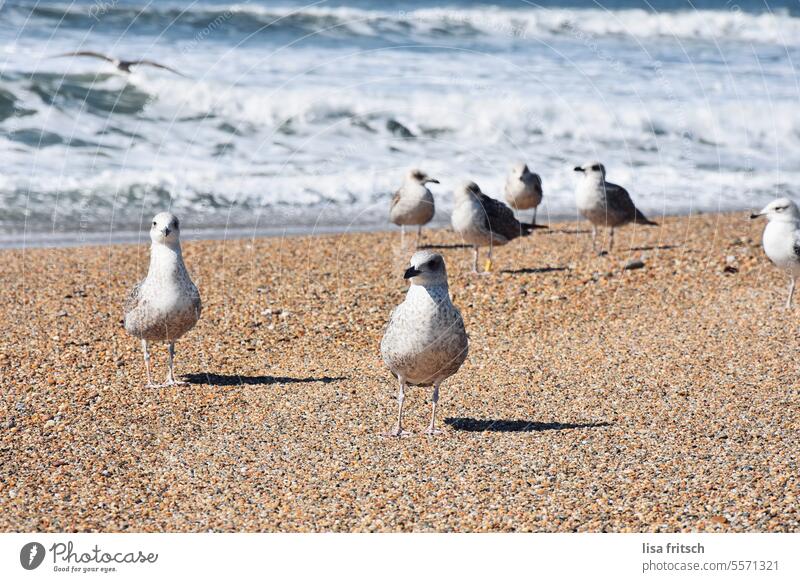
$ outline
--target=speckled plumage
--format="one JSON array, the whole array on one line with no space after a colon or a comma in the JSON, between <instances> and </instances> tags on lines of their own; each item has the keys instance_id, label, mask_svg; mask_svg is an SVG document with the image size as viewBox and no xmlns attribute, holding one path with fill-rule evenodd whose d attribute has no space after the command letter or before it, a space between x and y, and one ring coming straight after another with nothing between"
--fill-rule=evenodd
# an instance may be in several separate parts
<instances>
[{"instance_id":1,"label":"speckled plumage","mask_svg":"<svg viewBox=\"0 0 800 582\"><path fill-rule=\"evenodd\" d=\"M461 315L450 299L445 264L440 254L423 251L414 254L410 261L411 265L404 277L411 280L411 285L404 301L393 310L380 345L382 358L389 369L398 379L400 386L398 396L399 407L397 424L391 434L398 437L405 433L402 428L402 414L405 385L434 386L431 421L427 432L434 435L436 410L441 382L456 373L467 358L468 350L468 338Z\"/></svg>"},{"instance_id":2,"label":"speckled plumage","mask_svg":"<svg viewBox=\"0 0 800 582\"><path fill-rule=\"evenodd\" d=\"M505 198L510 207L516 210L536 209L541 203L543 198L542 183L540 176L530 171L526 164L517 164L512 170L508 176L505 186Z\"/></svg>"},{"instance_id":3,"label":"speckled plumage","mask_svg":"<svg viewBox=\"0 0 800 582\"><path fill-rule=\"evenodd\" d=\"M452 304L447 286L424 287L420 285L412 285L409 289L405 301L393 310L381 344L381 354L386 365L395 376L405 378L410 385L430 386L456 373L467 357L468 341L460 311Z\"/></svg>"},{"instance_id":4,"label":"speckled plumage","mask_svg":"<svg viewBox=\"0 0 800 582\"><path fill-rule=\"evenodd\" d=\"M456 191L455 204L451 219L452 227L467 243L477 246L503 245L516 238L530 233L530 225L524 225L516 219L511 209L503 203L484 194L475 183L468 183Z\"/></svg>"},{"instance_id":5,"label":"speckled plumage","mask_svg":"<svg viewBox=\"0 0 800 582\"><path fill-rule=\"evenodd\" d=\"M605 181L605 167L598 162L590 162L582 166L576 167L574 171L581 172L582 176L576 188L576 204L579 211L592 225L592 240L594 248L596 237L596 226L602 226L609 227L609 252L613 249L613 237L615 228L631 223L657 226L657 223L650 220L636 208L627 190L619 185Z\"/></svg>"},{"instance_id":6,"label":"speckled plumage","mask_svg":"<svg viewBox=\"0 0 800 582\"><path fill-rule=\"evenodd\" d=\"M391 222L401 226L401 243L404 243L405 226L417 226L416 246L419 247L422 226L431 221L435 213L435 205L433 195L426 186L427 182L440 183L419 169L412 169L407 173L403 185L393 196L390 205L389 217Z\"/></svg>"},{"instance_id":7,"label":"speckled plumage","mask_svg":"<svg viewBox=\"0 0 800 582\"><path fill-rule=\"evenodd\" d=\"M433 195L425 185L413 179L407 179L402 186L393 196L390 207L390 221L397 225L411 225L418 226L426 224L431 221L435 213L435 205Z\"/></svg>"},{"instance_id":8,"label":"speckled plumage","mask_svg":"<svg viewBox=\"0 0 800 582\"><path fill-rule=\"evenodd\" d=\"M579 212L593 224L598 226L617 227L633 222L641 224L655 225L655 223L647 219L635 206L628 192L622 186L605 181L605 168L597 162L587 164L580 168L584 175L576 189L576 201ZM596 167L600 169L591 170Z\"/></svg>"},{"instance_id":9,"label":"speckled plumage","mask_svg":"<svg viewBox=\"0 0 800 582\"><path fill-rule=\"evenodd\" d=\"M202 308L199 292L191 280L179 251L174 258L160 256L158 251L151 255L151 264L147 277L133 288L124 305L125 328L132 336L149 341L175 341L192 329L199 319Z\"/></svg>"},{"instance_id":10,"label":"speckled plumage","mask_svg":"<svg viewBox=\"0 0 800 582\"><path fill-rule=\"evenodd\" d=\"M532 225L519 222L510 208L500 201L492 198L482 193L478 185L473 182L468 182L456 189L454 208L451 217L451 224L455 232L468 244L472 245L474 249L473 272L477 273L478 259L478 248L482 246L489 246L489 264L491 265L492 247L504 245L516 238L529 235L533 229Z\"/></svg>"}]
</instances>

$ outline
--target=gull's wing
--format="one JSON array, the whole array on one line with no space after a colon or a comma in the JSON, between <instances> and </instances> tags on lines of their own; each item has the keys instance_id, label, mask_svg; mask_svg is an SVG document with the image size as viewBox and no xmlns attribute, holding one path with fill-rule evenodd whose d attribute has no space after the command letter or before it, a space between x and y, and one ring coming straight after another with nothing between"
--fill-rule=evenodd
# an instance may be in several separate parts
<instances>
[{"instance_id":1,"label":"gull's wing","mask_svg":"<svg viewBox=\"0 0 800 582\"><path fill-rule=\"evenodd\" d=\"M171 67L167 66L151 60L144 59L129 61L130 66L151 66L155 68L163 69L183 77L187 76Z\"/></svg>"},{"instance_id":2,"label":"gull's wing","mask_svg":"<svg viewBox=\"0 0 800 582\"><path fill-rule=\"evenodd\" d=\"M394 209L394 208L400 200L402 195L402 188L395 192L391 200L390 206L390 210Z\"/></svg>"},{"instance_id":3,"label":"gull's wing","mask_svg":"<svg viewBox=\"0 0 800 582\"><path fill-rule=\"evenodd\" d=\"M657 223L651 221L644 216L635 206L629 194L626 189L618 185L609 182L605 182L605 188L607 204L611 211L626 216L632 221L641 224L657 225Z\"/></svg>"},{"instance_id":4,"label":"gull's wing","mask_svg":"<svg viewBox=\"0 0 800 582\"><path fill-rule=\"evenodd\" d=\"M71 56L81 56L98 58L105 61L112 63L116 63L116 60L101 53L93 51L74 51L61 54L54 55L47 58L55 58Z\"/></svg>"},{"instance_id":5,"label":"gull's wing","mask_svg":"<svg viewBox=\"0 0 800 582\"><path fill-rule=\"evenodd\" d=\"M529 179L525 182L536 185L541 190L542 183L541 176L536 173L529 171L527 175Z\"/></svg>"},{"instance_id":6,"label":"gull's wing","mask_svg":"<svg viewBox=\"0 0 800 582\"><path fill-rule=\"evenodd\" d=\"M795 230L793 238L793 254L796 261L800 261L800 230Z\"/></svg>"},{"instance_id":7,"label":"gull's wing","mask_svg":"<svg viewBox=\"0 0 800 582\"><path fill-rule=\"evenodd\" d=\"M515 217L512 209L501 202L481 193L479 196L479 200L484 211L483 213L486 229L509 240L511 240L523 234L522 226Z\"/></svg>"},{"instance_id":8,"label":"gull's wing","mask_svg":"<svg viewBox=\"0 0 800 582\"><path fill-rule=\"evenodd\" d=\"M145 282L142 280L133 287L126 300L124 304L123 311L125 315L126 315L135 309L139 305L140 299L140 293L142 285Z\"/></svg>"},{"instance_id":9,"label":"gull's wing","mask_svg":"<svg viewBox=\"0 0 800 582\"><path fill-rule=\"evenodd\" d=\"M191 292L192 296L191 301L192 299L192 305L198 318L200 317L202 310L202 303L199 291L196 286L192 283L192 290Z\"/></svg>"}]
</instances>

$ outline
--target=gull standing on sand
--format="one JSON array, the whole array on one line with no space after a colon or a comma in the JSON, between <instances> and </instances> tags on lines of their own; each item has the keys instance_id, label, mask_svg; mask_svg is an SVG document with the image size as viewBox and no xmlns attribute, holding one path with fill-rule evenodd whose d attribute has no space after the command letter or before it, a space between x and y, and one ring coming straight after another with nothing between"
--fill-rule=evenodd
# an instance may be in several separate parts
<instances>
[{"instance_id":1,"label":"gull standing on sand","mask_svg":"<svg viewBox=\"0 0 800 582\"><path fill-rule=\"evenodd\" d=\"M573 170L584 174L576 189L576 201L579 212L592 223L592 249L596 250L597 225L610 227L609 240L609 252L613 250L614 234L614 229L629 223L642 224L657 226L655 222L649 220L636 208L628 192L622 187L605 180L605 168L600 162L590 162Z\"/></svg>"},{"instance_id":2,"label":"gull standing on sand","mask_svg":"<svg viewBox=\"0 0 800 582\"><path fill-rule=\"evenodd\" d=\"M791 307L797 277L800 276L800 211L795 203L787 198L781 198L773 201L757 213L751 214L751 220L766 215L768 222L763 233L762 242L765 253L772 263L788 273L790 280L789 291L786 305L787 309Z\"/></svg>"},{"instance_id":3,"label":"gull standing on sand","mask_svg":"<svg viewBox=\"0 0 800 582\"><path fill-rule=\"evenodd\" d=\"M489 246L486 270L490 272L492 265L492 250L494 246L501 246L518 237L530 235L534 225L521 223L515 218L512 210L501 202L483 194L475 182L467 182L455 190L455 205L451 218L452 228L461 236L464 241L473 246L473 273L478 273L479 246Z\"/></svg>"},{"instance_id":4,"label":"gull standing on sand","mask_svg":"<svg viewBox=\"0 0 800 582\"><path fill-rule=\"evenodd\" d=\"M401 247L404 247L405 225L418 226L416 242L416 247L419 247L422 225L427 224L433 218L435 211L434 199L430 190L426 187L426 183L439 183L439 181L429 176L424 172L418 169L412 169L407 173L403 186L393 195L390 206L390 222L401 226Z\"/></svg>"},{"instance_id":5,"label":"gull standing on sand","mask_svg":"<svg viewBox=\"0 0 800 582\"><path fill-rule=\"evenodd\" d=\"M541 203L543 198L542 183L540 176L530 171L527 165L521 162L513 166L505 184L505 198L510 207L516 210L526 210L532 208L534 209L532 225L536 225L538 207Z\"/></svg>"},{"instance_id":6,"label":"gull standing on sand","mask_svg":"<svg viewBox=\"0 0 800 582\"><path fill-rule=\"evenodd\" d=\"M201 300L198 290L191 280L183 261L180 243L180 226L178 218L169 212L161 212L154 217L150 231L151 245L150 265L146 278L133 288L124 306L124 328L132 335L141 339L147 376L148 386L153 387L150 365L149 342L168 342L169 370L164 386L186 384L175 380L174 369L175 342L195 326L201 314Z\"/></svg>"},{"instance_id":7,"label":"gull standing on sand","mask_svg":"<svg viewBox=\"0 0 800 582\"><path fill-rule=\"evenodd\" d=\"M444 259L440 254L420 250L411 257L410 264L403 277L411 281L405 300L393 310L381 343L381 354L384 361L399 383L397 423L388 436L403 436L402 417L406 385L433 386L431 419L426 434L436 434L435 421L440 386L443 381L457 372L466 359L468 352L468 338L460 312L451 301Z\"/></svg>"}]
</instances>

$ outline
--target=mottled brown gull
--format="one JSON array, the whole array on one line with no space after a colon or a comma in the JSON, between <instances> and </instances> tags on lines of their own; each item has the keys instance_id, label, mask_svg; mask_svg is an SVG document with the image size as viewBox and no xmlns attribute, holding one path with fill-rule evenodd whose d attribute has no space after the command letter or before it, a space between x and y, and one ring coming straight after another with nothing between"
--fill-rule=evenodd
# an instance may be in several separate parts
<instances>
[{"instance_id":1,"label":"mottled brown gull","mask_svg":"<svg viewBox=\"0 0 800 582\"><path fill-rule=\"evenodd\" d=\"M426 186L427 183L439 183L439 181L429 176L424 172L418 169L413 169L408 172L401 188L394 195L390 204L390 222L401 226L401 247L404 246L405 232L405 226L417 226L416 248L419 248L422 226L431 221L435 213L435 207L433 195Z\"/></svg>"},{"instance_id":2,"label":"mottled brown gull","mask_svg":"<svg viewBox=\"0 0 800 582\"><path fill-rule=\"evenodd\" d=\"M658 226L655 222L648 219L636 208L628 192L622 186L605 181L606 169L600 162L590 162L582 166L575 167L574 170L583 174L576 188L576 201L579 212L592 223L592 249L596 250L597 225L609 227L609 252L613 251L614 233L615 228L631 223Z\"/></svg>"},{"instance_id":3,"label":"mottled brown gull","mask_svg":"<svg viewBox=\"0 0 800 582\"><path fill-rule=\"evenodd\" d=\"M460 312L452 303L449 292L447 275L443 257L439 254L420 250L412 256L409 267L403 276L410 281L410 286L404 301L394 309L381 342L381 352L384 362L399 382L397 423L388 435L393 436L403 436L402 416L406 385L433 386L431 418L426 434L436 434L435 421L441 383L457 372L466 359L468 351L468 339Z\"/></svg>"},{"instance_id":4,"label":"mottled brown gull","mask_svg":"<svg viewBox=\"0 0 800 582\"><path fill-rule=\"evenodd\" d=\"M452 228L467 243L473 246L473 273L478 273L478 263L479 247L484 246L489 247L486 271L492 270L492 250L494 246L501 246L518 237L529 235L534 225L521 223L516 219L512 210L501 202L482 193L478 185L473 182L467 182L455 190L455 204L451 219Z\"/></svg>"},{"instance_id":5,"label":"mottled brown gull","mask_svg":"<svg viewBox=\"0 0 800 582\"><path fill-rule=\"evenodd\" d=\"M535 225L537 216L538 208L542 201L543 197L542 182L539 175L530 171L528 167L523 161L514 165L510 173L507 178L505 186L505 197L506 201L510 207L516 210L525 210L533 208L533 217L532 224Z\"/></svg>"}]
</instances>

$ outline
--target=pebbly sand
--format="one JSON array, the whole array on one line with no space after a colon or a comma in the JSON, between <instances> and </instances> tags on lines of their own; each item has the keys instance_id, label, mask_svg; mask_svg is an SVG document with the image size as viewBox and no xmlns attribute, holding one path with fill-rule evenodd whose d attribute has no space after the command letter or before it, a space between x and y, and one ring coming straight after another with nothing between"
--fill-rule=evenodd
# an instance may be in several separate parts
<instances>
[{"instance_id":1,"label":"pebbly sand","mask_svg":"<svg viewBox=\"0 0 800 582\"><path fill-rule=\"evenodd\" d=\"M139 342L122 331L121 306L127 291L147 270L147 245L5 251L1 253L0 338L0 530L14 531L800 531L800 389L798 312L783 310L787 280L767 262L759 246L762 224L734 214L668 218L660 228L621 229L614 256L593 257L585 223L561 224L495 251L495 276L471 277L469 248L445 248L452 295L462 311L471 340L469 360L443 388L440 406L443 435L396 440L379 437L394 421L396 384L381 362L378 345L391 309L404 295L403 267L411 253L398 254L399 232L183 243L186 261L204 299L201 323L177 345L176 372L192 386L146 390ZM406 401L406 428L419 433L428 421L430 389L411 388ZM455 234L444 230L427 232L427 243L458 244ZM155 348L156 378L166 375L166 347ZM623 264L642 257L645 267L623 272Z\"/></svg>"}]
</instances>

